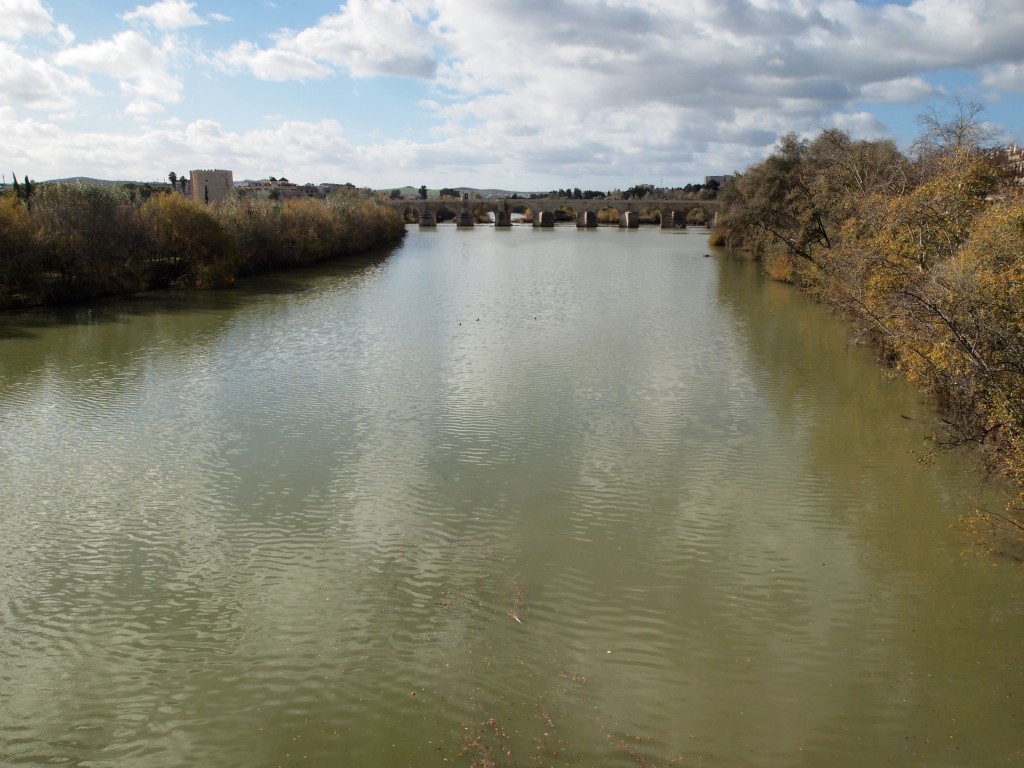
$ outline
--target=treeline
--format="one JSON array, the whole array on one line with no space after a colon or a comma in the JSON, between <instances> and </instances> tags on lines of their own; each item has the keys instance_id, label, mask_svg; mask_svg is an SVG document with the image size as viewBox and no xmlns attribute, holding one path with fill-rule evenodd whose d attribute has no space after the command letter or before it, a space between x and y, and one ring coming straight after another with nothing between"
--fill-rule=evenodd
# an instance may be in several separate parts
<instances>
[{"instance_id":1,"label":"treeline","mask_svg":"<svg viewBox=\"0 0 1024 768\"><path fill-rule=\"evenodd\" d=\"M720 194L722 203L711 242L744 249L763 262L769 275L795 284L834 308L877 348L882 358L935 398L943 414L944 431L936 437L946 445L972 443L982 447L998 468L1024 490L1024 203L1020 177L990 148L977 105L957 103L951 116L932 113L919 119L924 132L906 156L892 142L855 140L841 130L827 130L811 141L787 135L770 157L737 176ZM1004 520L1021 531L1023 493Z\"/></svg>"},{"instance_id":2,"label":"treeline","mask_svg":"<svg viewBox=\"0 0 1024 768\"><path fill-rule=\"evenodd\" d=\"M202 205L176 193L157 194L144 198L125 186L83 186L59 183L32 185L26 196L24 187L0 196L0 308L58 303L167 287L207 288L228 285L240 276L359 254L401 241L405 230L401 218L389 208L354 195L337 194L325 200L300 199L283 202L237 198L215 205Z\"/></svg>"}]
</instances>

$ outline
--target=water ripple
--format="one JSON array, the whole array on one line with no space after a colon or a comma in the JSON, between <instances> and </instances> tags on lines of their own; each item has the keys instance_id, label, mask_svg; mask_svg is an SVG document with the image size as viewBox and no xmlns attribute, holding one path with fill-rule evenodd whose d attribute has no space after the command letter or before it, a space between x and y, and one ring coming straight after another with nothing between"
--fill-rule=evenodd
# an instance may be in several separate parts
<instances>
[{"instance_id":1,"label":"water ripple","mask_svg":"<svg viewBox=\"0 0 1024 768\"><path fill-rule=\"evenodd\" d=\"M295 278L300 288L199 298L195 311L153 309L108 324L45 328L36 339L0 340L0 477L4 555L0 562L0 763L103 766L327 764L391 765L508 760L571 765L695 762L702 753L725 764L790 764L805 743L819 750L806 760L847 766L890 761L908 731L925 727L903 702L928 702L948 720L968 698L993 724L959 737L983 758L1005 748L1016 712L1003 694L1016 689L1023 599L1000 571L946 558L949 536L934 514L965 495L958 478L916 476L905 420L886 421L887 386L870 367L830 355L834 340L792 341L791 327L824 325L821 315L748 281L749 270L702 257L707 239L689 234L517 230L479 243L490 231L417 233L398 256L363 270L339 267ZM929 610L921 597L963 590L956 610ZM987 643L968 649L962 624L977 620L992 631ZM903 413L919 407L911 393L898 404ZM857 403L880 411L866 420Z\"/></svg>"}]
</instances>

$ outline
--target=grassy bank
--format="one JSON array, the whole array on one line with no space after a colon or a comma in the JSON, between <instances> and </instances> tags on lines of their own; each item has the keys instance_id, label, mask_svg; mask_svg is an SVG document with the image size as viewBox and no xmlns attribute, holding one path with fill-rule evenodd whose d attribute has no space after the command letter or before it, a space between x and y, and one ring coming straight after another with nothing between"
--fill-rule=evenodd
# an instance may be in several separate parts
<instances>
[{"instance_id":1,"label":"grassy bank","mask_svg":"<svg viewBox=\"0 0 1024 768\"><path fill-rule=\"evenodd\" d=\"M391 209L357 196L336 195L324 200L301 199L282 202L236 198L217 205L200 205L178 194L156 194L142 200L131 187L37 184L29 198L9 193L0 197L0 308L60 303L166 287L203 288L230 285L237 277L269 270L352 256L401 241L405 225Z\"/></svg>"},{"instance_id":2,"label":"grassy bank","mask_svg":"<svg viewBox=\"0 0 1024 768\"><path fill-rule=\"evenodd\" d=\"M1020 183L1003 155L985 147L982 124L974 119L978 109L961 109L950 118L925 117L924 133L907 156L888 141L859 141L836 129L808 141L787 135L769 158L741 173L724 191L713 242L741 249L763 262L768 275L794 284L830 306L851 324L858 339L873 344L884 362L922 388L935 400L944 416L934 438L937 446L977 446L991 467L1008 477L1023 492L1004 510L990 512L1020 539L1024 531L1024 199Z\"/></svg>"}]
</instances>

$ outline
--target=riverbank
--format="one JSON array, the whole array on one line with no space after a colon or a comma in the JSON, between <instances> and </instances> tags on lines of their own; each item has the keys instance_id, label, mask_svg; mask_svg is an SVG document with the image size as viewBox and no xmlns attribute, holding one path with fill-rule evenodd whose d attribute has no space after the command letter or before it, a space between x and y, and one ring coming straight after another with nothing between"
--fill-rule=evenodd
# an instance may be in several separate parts
<instances>
[{"instance_id":1,"label":"riverbank","mask_svg":"<svg viewBox=\"0 0 1024 768\"><path fill-rule=\"evenodd\" d=\"M406 233L401 217L387 207L356 195L337 195L324 200L277 201L237 198L207 207L175 194L158 194L142 199L130 188L49 184L36 187L29 199L11 194L0 197L0 309L67 303L154 289L223 287L246 275L354 256L399 243Z\"/></svg>"},{"instance_id":2,"label":"riverbank","mask_svg":"<svg viewBox=\"0 0 1024 768\"><path fill-rule=\"evenodd\" d=\"M849 323L857 340L874 345L883 363L901 373L935 400L943 416L932 441L937 449L969 445L979 450L988 468L1006 476L1022 491L1005 510L986 513L1016 535L1019 557L1024 540L1024 246L1024 200L1018 180L1007 177L994 152L982 150L962 121L960 134L943 133L938 125L919 142L913 157L904 156L891 141L856 141L840 130L827 131L811 141L787 135L768 159L747 169L726 189L712 242L742 250L762 262L769 276L795 285L829 306Z\"/></svg>"}]
</instances>

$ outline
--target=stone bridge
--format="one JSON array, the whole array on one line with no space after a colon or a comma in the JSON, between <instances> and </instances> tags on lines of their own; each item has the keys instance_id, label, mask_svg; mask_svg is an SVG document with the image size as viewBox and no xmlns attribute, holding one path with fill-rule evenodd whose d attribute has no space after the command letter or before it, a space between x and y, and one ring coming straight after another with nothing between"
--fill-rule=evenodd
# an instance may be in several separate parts
<instances>
[{"instance_id":1,"label":"stone bridge","mask_svg":"<svg viewBox=\"0 0 1024 768\"><path fill-rule=\"evenodd\" d=\"M471 227L475 225L477 214L485 211L492 213L495 227L511 227L513 214L528 211L532 214L534 227L554 227L557 211L570 212L575 215L577 229L597 227L597 212L610 209L618 213L618 226L624 228L638 228L641 213L660 222L661 228L667 229L686 226L687 217L691 211L698 208L704 211L706 221L711 223L720 206L718 201L651 199L605 199L583 200L568 198L492 198L472 200L465 197L461 200L389 200L385 202L400 213L414 212L420 227L436 227L438 212L443 209L453 212L458 227Z\"/></svg>"}]
</instances>

